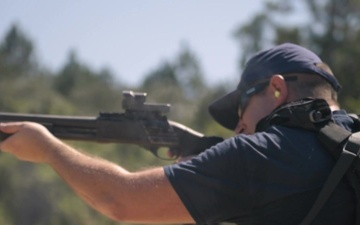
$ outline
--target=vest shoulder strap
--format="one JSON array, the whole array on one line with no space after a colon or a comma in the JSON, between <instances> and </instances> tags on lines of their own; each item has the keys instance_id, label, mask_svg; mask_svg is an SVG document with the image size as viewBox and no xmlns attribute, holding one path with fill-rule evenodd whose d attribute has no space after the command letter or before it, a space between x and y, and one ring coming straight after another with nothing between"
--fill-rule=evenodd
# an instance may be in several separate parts
<instances>
[{"instance_id":1,"label":"vest shoulder strap","mask_svg":"<svg viewBox=\"0 0 360 225\"><path fill-rule=\"evenodd\" d=\"M337 160L335 165L328 177L316 200L311 209L300 225L309 225L320 211L321 209L333 192L338 184L348 171L351 166L354 162L360 152L360 131L351 135L342 150L340 155Z\"/></svg>"},{"instance_id":2,"label":"vest shoulder strap","mask_svg":"<svg viewBox=\"0 0 360 225\"><path fill-rule=\"evenodd\" d=\"M342 146L346 143L347 139L353 134L351 132L341 127L333 122L329 122L329 123L322 127L320 129L318 133L318 137L320 141L326 148L334 158L334 159L338 159L342 151Z\"/></svg>"}]
</instances>

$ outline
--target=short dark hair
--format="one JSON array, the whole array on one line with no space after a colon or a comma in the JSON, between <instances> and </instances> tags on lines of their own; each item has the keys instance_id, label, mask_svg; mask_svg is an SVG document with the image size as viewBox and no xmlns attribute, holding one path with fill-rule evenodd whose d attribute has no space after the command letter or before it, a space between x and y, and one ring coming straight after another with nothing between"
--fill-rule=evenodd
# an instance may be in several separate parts
<instances>
[{"instance_id":1,"label":"short dark hair","mask_svg":"<svg viewBox=\"0 0 360 225\"><path fill-rule=\"evenodd\" d=\"M334 104L339 105L338 100L338 93L333 87L327 80L320 76L313 76L313 74L296 73L284 74L284 76L297 76L297 82L287 82L288 88L293 91L293 93L297 99L300 99L308 97L318 98L322 98L330 103ZM319 63L315 65L324 70L330 74L333 75L333 74L329 66L325 63Z\"/></svg>"}]
</instances>

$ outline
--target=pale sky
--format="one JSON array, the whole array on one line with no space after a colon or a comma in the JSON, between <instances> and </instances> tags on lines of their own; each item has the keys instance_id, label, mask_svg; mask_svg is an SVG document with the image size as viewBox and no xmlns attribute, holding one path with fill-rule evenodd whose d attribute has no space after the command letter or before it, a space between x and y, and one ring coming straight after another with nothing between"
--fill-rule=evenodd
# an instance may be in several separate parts
<instances>
[{"instance_id":1,"label":"pale sky","mask_svg":"<svg viewBox=\"0 0 360 225\"><path fill-rule=\"evenodd\" d=\"M250 20L254 13L258 12L263 6L263 0L153 0L149 1L133 0L80 0L72 1L68 0L56 1L40 0L36 1L0 0L0 36L2 41L11 24L17 22L35 44L36 53L42 65L54 71L63 66L70 50L74 49L81 61L95 70L99 70L104 67L110 68L120 81L133 85L138 84L149 71L158 67L159 64L165 60L172 60L179 52L181 43L186 42L199 58L203 70L209 83L232 81L239 79L237 61L241 53L233 35L235 29Z\"/></svg>"}]
</instances>

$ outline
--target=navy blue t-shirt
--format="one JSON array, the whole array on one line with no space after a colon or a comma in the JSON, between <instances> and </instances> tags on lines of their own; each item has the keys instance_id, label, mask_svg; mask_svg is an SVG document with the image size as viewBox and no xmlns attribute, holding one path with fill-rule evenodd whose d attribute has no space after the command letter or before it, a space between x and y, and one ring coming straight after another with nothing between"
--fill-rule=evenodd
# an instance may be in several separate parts
<instances>
[{"instance_id":1,"label":"navy blue t-shirt","mask_svg":"<svg viewBox=\"0 0 360 225\"><path fill-rule=\"evenodd\" d=\"M252 135L241 135L228 139L204 152L198 156L188 161L164 167L165 172L175 190L194 219L199 224L213 223L225 221L241 224L250 224L283 225L299 224L309 211L334 164L334 160L318 140L314 132L280 126L272 126L265 131L256 133ZM340 225L354 224L355 214L355 195L344 180L339 185L334 193L315 220L313 224ZM335 120L351 131L353 124L352 119L348 117L345 111L336 111L334 115Z\"/></svg>"}]
</instances>

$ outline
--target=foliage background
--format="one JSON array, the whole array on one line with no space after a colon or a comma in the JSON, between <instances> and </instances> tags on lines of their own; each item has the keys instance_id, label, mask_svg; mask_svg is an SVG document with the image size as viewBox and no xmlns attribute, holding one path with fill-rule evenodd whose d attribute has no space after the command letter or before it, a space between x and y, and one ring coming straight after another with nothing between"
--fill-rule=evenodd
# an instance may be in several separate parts
<instances>
[{"instance_id":1,"label":"foliage background","mask_svg":"<svg viewBox=\"0 0 360 225\"><path fill-rule=\"evenodd\" d=\"M174 58L164 61L153 70L148 72L141 84L135 87L117 82L110 70L105 69L95 71L88 65L78 59L76 52L70 52L66 62L59 71L51 72L36 57L36 46L18 24L12 24L0 41L0 110L4 112L36 113L47 114L96 116L101 111L121 111L121 94L123 90L148 92L148 102L171 103L172 107L169 118L209 135L231 136L231 132L222 128L211 119L207 112L208 103L235 87L232 81L210 86L204 80L205 75L194 50L184 44ZM360 113L360 77L358 73L360 66L358 62L360 54L360 0L306 0L302 1L274 0L266 2L262 10L255 14L246 24L241 24L233 35L242 55L238 63L240 73L248 57L255 52L280 43L291 42L300 44L311 49L330 65L343 86L339 99L342 106L349 111ZM19 161L6 154L0 154L0 225L39 225L82 224L86 225L105 224L125 224L111 221L89 207L73 193L67 185L46 165L35 165ZM150 153L136 146L126 145L88 143L80 142L69 142L71 145L90 153L113 161L132 171L147 167L164 165L170 162L158 160ZM299 24L288 24L285 18L296 10L295 4L302 4L308 12Z\"/></svg>"}]
</instances>

